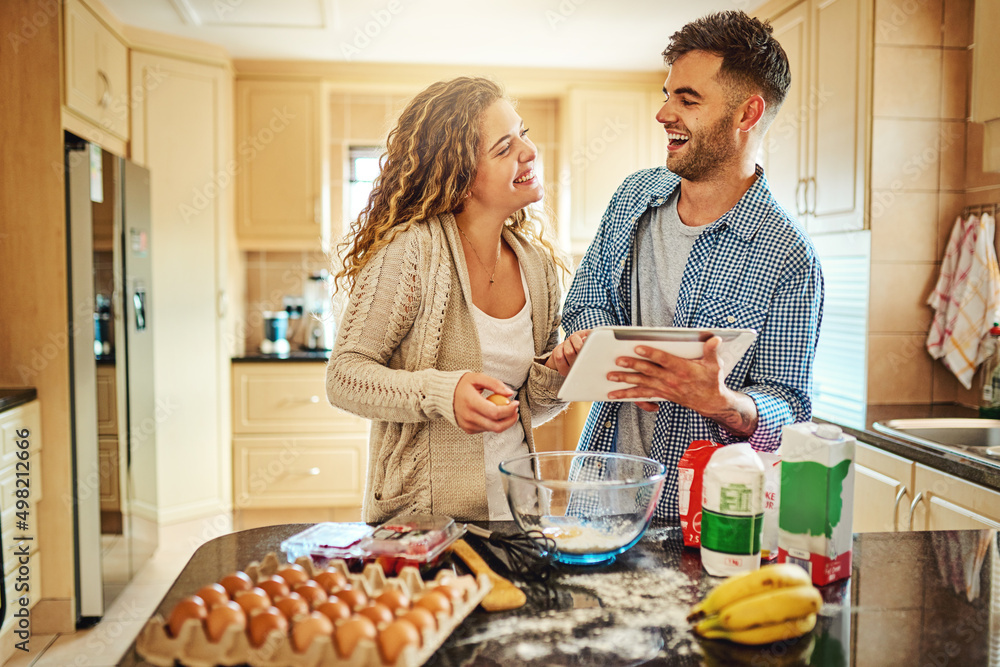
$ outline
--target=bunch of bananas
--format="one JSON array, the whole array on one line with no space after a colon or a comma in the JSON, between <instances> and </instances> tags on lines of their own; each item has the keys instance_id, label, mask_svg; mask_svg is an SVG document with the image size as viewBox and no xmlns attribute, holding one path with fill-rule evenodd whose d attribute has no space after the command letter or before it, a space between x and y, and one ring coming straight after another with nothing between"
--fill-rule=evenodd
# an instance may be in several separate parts
<instances>
[{"instance_id":1,"label":"bunch of bananas","mask_svg":"<svg viewBox=\"0 0 1000 667\"><path fill-rule=\"evenodd\" d=\"M711 639L724 639L740 644L759 645L798 637L810 632L816 624L816 616L822 605L822 598L804 569L795 565L783 563L762 566L759 570L729 578L713 589L702 602L694 607L688 617L688 621L696 623L694 630L700 636Z\"/></svg>"}]
</instances>

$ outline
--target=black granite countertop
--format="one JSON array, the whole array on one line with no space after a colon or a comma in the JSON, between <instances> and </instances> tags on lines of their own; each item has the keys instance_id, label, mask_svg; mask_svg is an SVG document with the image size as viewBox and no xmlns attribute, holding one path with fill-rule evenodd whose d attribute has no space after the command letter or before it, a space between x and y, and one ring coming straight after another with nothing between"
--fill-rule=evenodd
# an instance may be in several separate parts
<instances>
[{"instance_id":1,"label":"black granite countertop","mask_svg":"<svg viewBox=\"0 0 1000 667\"><path fill-rule=\"evenodd\" d=\"M37 390L33 387L22 387L18 388L0 388L0 412L2 412L28 402L37 398Z\"/></svg>"},{"instance_id":2,"label":"black granite countertop","mask_svg":"<svg viewBox=\"0 0 1000 667\"><path fill-rule=\"evenodd\" d=\"M604 568L560 568L547 584L523 585L529 604L515 611L491 613L476 608L426 664L434 666L471 665L584 665L811 665L815 666L986 665L1000 643L1000 627L990 621L1000 613L1000 561L996 531L964 531L855 534L852 576L820 589L825 599L817 628L803 640L750 648L715 642L701 643L690 633L684 617L689 607L719 581L703 573L698 550L685 548L677 527L652 527L635 547ZM301 524L252 529L217 538L199 548L159 605L158 613L166 616L179 599L277 549L282 540L308 526ZM502 574L509 574L489 549L470 536L466 539ZM118 664L127 667L147 664L132 647ZM488 524L493 530L509 531L512 524Z\"/></svg>"},{"instance_id":3,"label":"black granite countertop","mask_svg":"<svg viewBox=\"0 0 1000 667\"><path fill-rule=\"evenodd\" d=\"M1000 491L1000 459L995 466L954 454L946 453L875 431L872 424L895 419L960 417L965 418L978 418L978 410L957 404L913 404L909 405L869 405L863 422L849 423L833 420L827 420L817 417L814 421L835 423L860 441L869 444L951 475L995 490Z\"/></svg>"},{"instance_id":4,"label":"black granite countertop","mask_svg":"<svg viewBox=\"0 0 1000 667\"><path fill-rule=\"evenodd\" d=\"M330 350L310 350L298 349L290 351L288 354L278 354L248 353L243 356L234 357L230 360L233 362L326 362L329 358L330 354Z\"/></svg>"}]
</instances>

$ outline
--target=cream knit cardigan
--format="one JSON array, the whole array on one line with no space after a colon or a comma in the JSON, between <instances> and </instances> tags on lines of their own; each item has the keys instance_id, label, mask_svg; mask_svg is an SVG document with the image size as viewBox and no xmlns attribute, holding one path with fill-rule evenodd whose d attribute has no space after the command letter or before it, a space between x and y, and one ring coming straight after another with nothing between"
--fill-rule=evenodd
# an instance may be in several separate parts
<instances>
[{"instance_id":1,"label":"cream knit cardigan","mask_svg":"<svg viewBox=\"0 0 1000 667\"><path fill-rule=\"evenodd\" d=\"M463 373L483 370L480 342L471 310L471 292L466 262L454 216L446 214L411 226L382 249L363 268L350 295L327 368L327 395L332 405L371 421L369 441L369 460L362 515L366 522L381 522L402 511L438 514L466 520L486 520L489 516L485 488L484 435L468 435L457 426L453 408L454 391ZM554 264L546 251L506 228L502 236L515 253L525 275L531 301L531 316L536 357L524 386L516 389L520 415L530 452L534 450L532 427L553 417L566 406L556 396L563 378L543 362L558 342L561 296Z\"/></svg>"}]
</instances>

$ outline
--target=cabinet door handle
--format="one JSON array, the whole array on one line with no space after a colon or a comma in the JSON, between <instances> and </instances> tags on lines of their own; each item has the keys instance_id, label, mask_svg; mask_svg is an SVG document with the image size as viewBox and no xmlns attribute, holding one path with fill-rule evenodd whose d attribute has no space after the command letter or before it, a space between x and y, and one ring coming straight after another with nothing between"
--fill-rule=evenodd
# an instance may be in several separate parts
<instances>
[{"instance_id":1,"label":"cabinet door handle","mask_svg":"<svg viewBox=\"0 0 1000 667\"><path fill-rule=\"evenodd\" d=\"M902 485L895 497L892 519L893 532L898 532L898 523L897 519L898 513L898 507L900 502L903 497L909 495L906 487Z\"/></svg>"},{"instance_id":2,"label":"cabinet door handle","mask_svg":"<svg viewBox=\"0 0 1000 667\"><path fill-rule=\"evenodd\" d=\"M796 212L797 216L805 215L806 211L801 208L799 203L800 201L800 193L802 189L806 182L806 179L799 179L796 186L795 193L795 198Z\"/></svg>"},{"instance_id":3,"label":"cabinet door handle","mask_svg":"<svg viewBox=\"0 0 1000 667\"><path fill-rule=\"evenodd\" d=\"M314 223L320 224L322 219L322 202L321 197L318 196L314 198Z\"/></svg>"},{"instance_id":4,"label":"cabinet door handle","mask_svg":"<svg viewBox=\"0 0 1000 667\"><path fill-rule=\"evenodd\" d=\"M807 183L806 192L806 199L807 213L815 217L817 210L818 188L818 184L815 177L810 177L807 182L812 184L812 206L810 210L808 207L808 197L809 189Z\"/></svg>"},{"instance_id":5,"label":"cabinet door handle","mask_svg":"<svg viewBox=\"0 0 1000 667\"><path fill-rule=\"evenodd\" d=\"M912 531L913 527L913 517L916 506L923 500L923 492L920 492L919 491L910 505L909 513L908 526L908 530Z\"/></svg>"},{"instance_id":6,"label":"cabinet door handle","mask_svg":"<svg viewBox=\"0 0 1000 667\"><path fill-rule=\"evenodd\" d=\"M106 109L109 105L111 100L111 88L110 81L106 73L99 69L98 68L97 74L104 86L104 90L101 95L98 101L99 106Z\"/></svg>"}]
</instances>

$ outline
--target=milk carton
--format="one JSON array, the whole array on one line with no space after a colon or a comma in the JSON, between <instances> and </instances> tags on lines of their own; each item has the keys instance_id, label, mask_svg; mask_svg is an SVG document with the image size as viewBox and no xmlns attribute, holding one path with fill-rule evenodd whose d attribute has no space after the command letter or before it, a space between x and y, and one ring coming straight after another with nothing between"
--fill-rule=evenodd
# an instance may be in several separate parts
<instances>
[{"instance_id":1,"label":"milk carton","mask_svg":"<svg viewBox=\"0 0 1000 667\"><path fill-rule=\"evenodd\" d=\"M800 565L810 572L815 585L821 586L850 576L853 529L854 457L855 439L843 433L839 427L828 424L800 423L783 427L781 447L781 473L778 546L778 562L792 562Z\"/></svg>"}]
</instances>

